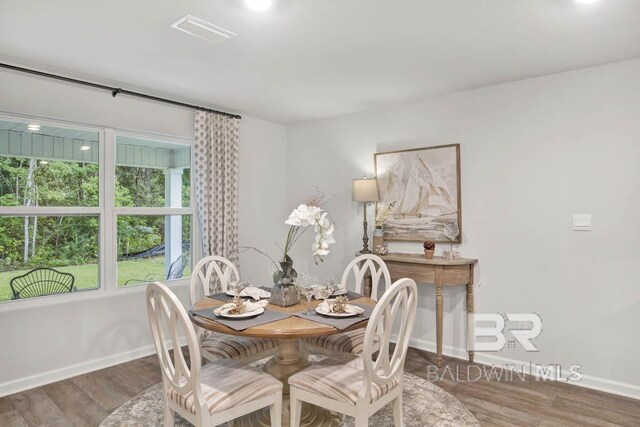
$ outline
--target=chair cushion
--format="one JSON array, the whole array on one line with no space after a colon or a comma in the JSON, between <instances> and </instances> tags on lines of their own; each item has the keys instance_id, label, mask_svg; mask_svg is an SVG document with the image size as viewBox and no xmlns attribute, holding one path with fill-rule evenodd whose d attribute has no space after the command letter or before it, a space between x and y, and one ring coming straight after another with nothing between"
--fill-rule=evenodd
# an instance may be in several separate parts
<instances>
[{"instance_id":1,"label":"chair cushion","mask_svg":"<svg viewBox=\"0 0 640 427\"><path fill-rule=\"evenodd\" d=\"M200 380L202 385L203 396L207 404L210 413L219 412L255 400L262 398L282 390L282 383L259 369L249 367L237 361L222 360L210 363L202 367ZM171 388L167 397L191 413L196 413L196 404L193 392L180 393Z\"/></svg>"},{"instance_id":2,"label":"chair cushion","mask_svg":"<svg viewBox=\"0 0 640 427\"><path fill-rule=\"evenodd\" d=\"M233 336L215 333L210 333L201 340L201 348L218 359L230 359L237 360L253 356L266 351L277 348L278 342L272 339L263 339Z\"/></svg>"},{"instance_id":3,"label":"chair cushion","mask_svg":"<svg viewBox=\"0 0 640 427\"><path fill-rule=\"evenodd\" d=\"M364 371L362 357L354 355L340 355L322 361L307 368L290 377L289 384L306 391L349 404L355 405L360 391L363 386ZM376 401L399 385L397 378L385 384L379 384L372 382L370 391L369 402L372 403Z\"/></svg>"},{"instance_id":4,"label":"chair cushion","mask_svg":"<svg viewBox=\"0 0 640 427\"><path fill-rule=\"evenodd\" d=\"M364 344L365 328L355 330L326 336L307 338L306 343L325 349L331 352L343 353L360 354L363 352ZM377 335L374 339L374 343L378 341Z\"/></svg>"}]
</instances>

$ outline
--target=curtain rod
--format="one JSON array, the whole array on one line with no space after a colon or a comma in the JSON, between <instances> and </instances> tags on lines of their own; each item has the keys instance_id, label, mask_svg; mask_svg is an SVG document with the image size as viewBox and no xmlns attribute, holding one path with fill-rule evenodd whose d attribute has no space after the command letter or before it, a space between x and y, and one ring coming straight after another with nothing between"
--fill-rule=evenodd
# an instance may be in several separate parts
<instances>
[{"instance_id":1,"label":"curtain rod","mask_svg":"<svg viewBox=\"0 0 640 427\"><path fill-rule=\"evenodd\" d=\"M120 94L156 101L182 107L214 113L233 118L241 119L242 117L239 115L211 109L189 104L169 99L132 91L125 89L112 87L82 80L72 78L35 70L16 66L4 63L0 63L0 67L11 70L72 83L91 87L104 90L110 91L113 97L115 97Z\"/></svg>"}]
</instances>

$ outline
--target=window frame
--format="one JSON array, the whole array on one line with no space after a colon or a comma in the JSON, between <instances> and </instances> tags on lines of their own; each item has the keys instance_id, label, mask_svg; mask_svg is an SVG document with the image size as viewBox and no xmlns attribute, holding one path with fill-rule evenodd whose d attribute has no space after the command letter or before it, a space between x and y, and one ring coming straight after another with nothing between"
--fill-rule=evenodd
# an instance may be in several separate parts
<instances>
[{"instance_id":1,"label":"window frame","mask_svg":"<svg viewBox=\"0 0 640 427\"><path fill-rule=\"evenodd\" d=\"M98 287L76 292L0 302L0 312L33 307L44 306L83 300L89 300L127 294L144 292L146 287L138 285L119 287L117 281L117 215L191 215L191 253L190 262L192 267L200 254L200 238L197 225L197 215L195 207L194 148L194 139L144 131L139 131L52 119L36 116L11 113L0 111L0 120L22 122L35 121L43 126L62 127L68 129L97 132L99 136L98 144L99 156L99 202L97 207L0 206L0 217L11 216L98 216L100 224L98 238ZM115 207L116 136L126 136L135 138L156 140L191 147L190 206L181 208L160 207L160 208ZM189 277L163 282L171 287L184 287L190 283Z\"/></svg>"}]
</instances>

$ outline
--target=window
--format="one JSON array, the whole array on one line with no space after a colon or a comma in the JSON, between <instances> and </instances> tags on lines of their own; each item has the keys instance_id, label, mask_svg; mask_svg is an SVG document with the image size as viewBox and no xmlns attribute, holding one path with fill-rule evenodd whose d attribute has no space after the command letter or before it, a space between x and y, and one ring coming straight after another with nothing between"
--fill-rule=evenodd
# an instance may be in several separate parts
<instances>
[{"instance_id":1,"label":"window","mask_svg":"<svg viewBox=\"0 0 640 427\"><path fill-rule=\"evenodd\" d=\"M191 266L192 224L191 189L191 142L169 138L146 137L139 134L116 134L113 130L4 117L0 117L0 302L64 293L77 294L84 291L100 289L107 292L152 281L180 280L189 277Z\"/></svg>"},{"instance_id":2,"label":"window","mask_svg":"<svg viewBox=\"0 0 640 427\"><path fill-rule=\"evenodd\" d=\"M120 287L133 285L157 280L164 281L189 277L191 253L191 180L190 176L191 158L191 146L148 139L135 138L124 135L116 135L115 201L117 220L117 282Z\"/></svg>"}]
</instances>

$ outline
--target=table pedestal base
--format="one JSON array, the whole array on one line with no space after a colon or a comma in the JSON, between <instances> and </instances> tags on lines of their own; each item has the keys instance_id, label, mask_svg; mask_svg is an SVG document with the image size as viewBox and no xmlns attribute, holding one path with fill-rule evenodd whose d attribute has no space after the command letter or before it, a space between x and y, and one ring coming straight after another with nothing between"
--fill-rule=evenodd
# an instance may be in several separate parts
<instances>
[{"instance_id":1,"label":"table pedestal base","mask_svg":"<svg viewBox=\"0 0 640 427\"><path fill-rule=\"evenodd\" d=\"M277 354L264 365L263 370L279 380L283 383L283 401L282 426L290 426L289 399L289 389L288 378L294 374L309 366L308 355L304 347L304 343L299 340L284 340L279 340L279 346ZM302 403L301 427L337 427L340 423L340 416L332 412L310 404ZM252 413L234 421L234 427L271 427L269 408L265 409Z\"/></svg>"},{"instance_id":2,"label":"table pedestal base","mask_svg":"<svg viewBox=\"0 0 640 427\"><path fill-rule=\"evenodd\" d=\"M335 427L339 426L341 420L339 415L319 407L305 403L302 404L302 413L300 427ZM271 427L269 412L269 408L252 413L234 421L233 427ZM283 398L282 427L290 426L289 400L289 396Z\"/></svg>"}]
</instances>

